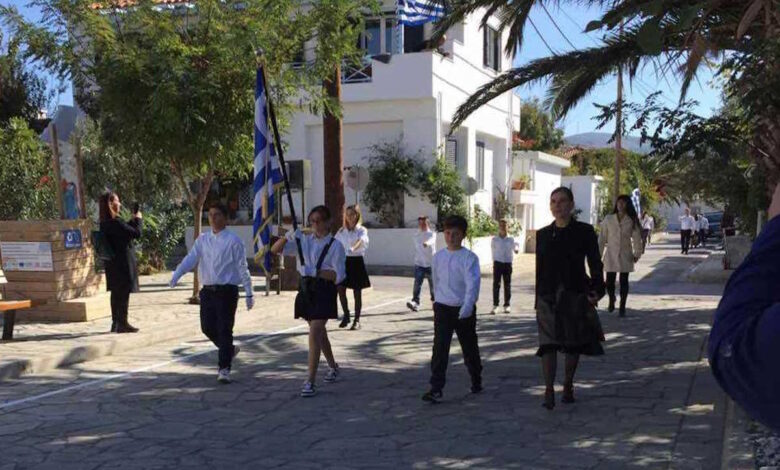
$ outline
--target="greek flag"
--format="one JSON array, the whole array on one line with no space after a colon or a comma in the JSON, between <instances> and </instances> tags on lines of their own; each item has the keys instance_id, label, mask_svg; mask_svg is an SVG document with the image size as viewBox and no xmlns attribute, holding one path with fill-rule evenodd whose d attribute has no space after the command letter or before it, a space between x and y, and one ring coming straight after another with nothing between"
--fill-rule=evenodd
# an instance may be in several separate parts
<instances>
[{"instance_id":1,"label":"greek flag","mask_svg":"<svg viewBox=\"0 0 780 470\"><path fill-rule=\"evenodd\" d=\"M275 190L283 184L283 178L278 158L273 143L273 139L268 124L268 113L267 90L261 69L257 70L255 98L254 151L254 183L253 187L254 199L253 208L254 212L253 235L254 254L255 262L259 264L267 271L271 266L270 242L271 238L271 226L276 210ZM259 261L263 258L262 265Z\"/></svg>"},{"instance_id":2,"label":"greek flag","mask_svg":"<svg viewBox=\"0 0 780 470\"><path fill-rule=\"evenodd\" d=\"M637 215L641 217L640 196L640 190L639 188L635 188L632 192L631 196L631 200L636 211Z\"/></svg>"},{"instance_id":3,"label":"greek flag","mask_svg":"<svg viewBox=\"0 0 780 470\"><path fill-rule=\"evenodd\" d=\"M443 0L398 0L397 9L398 20L400 24L411 26L421 25L425 23L435 21L445 16L445 6Z\"/></svg>"}]
</instances>

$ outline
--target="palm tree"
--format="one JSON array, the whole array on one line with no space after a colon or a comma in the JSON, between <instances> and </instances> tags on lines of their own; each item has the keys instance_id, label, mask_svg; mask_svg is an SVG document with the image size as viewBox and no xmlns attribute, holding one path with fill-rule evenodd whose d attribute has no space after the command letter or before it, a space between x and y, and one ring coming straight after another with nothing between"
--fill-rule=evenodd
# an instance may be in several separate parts
<instances>
[{"instance_id":1,"label":"palm tree","mask_svg":"<svg viewBox=\"0 0 780 470\"><path fill-rule=\"evenodd\" d=\"M777 85L780 81L780 11L772 0L700 0L696 1L632 0L587 0L569 2L607 8L601 19L590 23L585 31L603 30L606 35L602 45L549 56L510 70L483 86L460 106L453 119L453 129L460 125L470 114L496 97L519 86L547 79L552 80L546 103L555 117L562 117L591 92L596 85L619 69L625 70L631 81L643 67L654 66L659 74L676 73L682 80L680 98L682 102L699 69L713 60L722 60L729 68L720 70L731 79L729 88L740 97L743 107L751 111L753 157L769 172L768 185L773 188L780 179L780 126L776 118L780 110ZM564 1L544 2L536 0L462 0L452 2L451 14L437 25L436 34L441 34L479 9L486 8L482 24L494 13L500 20L500 29L509 31L505 51L513 56L522 45L525 25L535 4L566 5Z\"/></svg>"}]
</instances>

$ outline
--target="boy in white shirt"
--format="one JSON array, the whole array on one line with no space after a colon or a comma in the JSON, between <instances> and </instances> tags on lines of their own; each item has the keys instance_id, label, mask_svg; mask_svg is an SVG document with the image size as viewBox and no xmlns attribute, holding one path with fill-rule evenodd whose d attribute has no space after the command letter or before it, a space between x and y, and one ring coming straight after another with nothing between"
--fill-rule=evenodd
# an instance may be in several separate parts
<instances>
[{"instance_id":1,"label":"boy in white shirt","mask_svg":"<svg viewBox=\"0 0 780 470\"><path fill-rule=\"evenodd\" d=\"M478 393L482 391L481 372L482 368L476 331L476 307L480 286L480 273L479 260L475 254L461 245L467 231L467 222L462 216L450 216L444 222L444 232L447 249L438 251L434 256L432 264L435 294L434 313L434 342L431 366L430 390L423 395L422 400L436 404L442 400L451 343L453 333L457 333L463 354L465 363L471 378L471 393Z\"/></svg>"},{"instance_id":2,"label":"boy in white shirt","mask_svg":"<svg viewBox=\"0 0 780 470\"><path fill-rule=\"evenodd\" d=\"M418 218L418 225L419 231L414 237L415 259L413 295L412 300L406 304L409 309L415 312L419 311L420 301L420 296L423 280L427 278L430 292L431 302L434 302L434 287L432 277L432 261L436 248L436 234L430 230L427 216L422 216Z\"/></svg>"},{"instance_id":3,"label":"boy in white shirt","mask_svg":"<svg viewBox=\"0 0 780 470\"><path fill-rule=\"evenodd\" d=\"M504 300L503 309L504 313L510 313L512 262L513 264L513 255L519 252L519 246L515 241L513 237L509 237L507 231L507 221L503 219L499 221L499 235L492 238L491 243L492 256L494 261L493 268L493 303L494 307L490 314L496 314L499 310L499 293L502 279L504 286Z\"/></svg>"}]
</instances>

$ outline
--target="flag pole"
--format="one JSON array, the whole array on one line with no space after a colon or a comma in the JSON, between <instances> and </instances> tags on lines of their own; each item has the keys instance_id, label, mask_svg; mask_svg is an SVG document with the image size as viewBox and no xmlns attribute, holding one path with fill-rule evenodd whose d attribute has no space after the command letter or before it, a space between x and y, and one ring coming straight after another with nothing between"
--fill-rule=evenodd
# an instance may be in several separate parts
<instances>
[{"instance_id":1,"label":"flag pole","mask_svg":"<svg viewBox=\"0 0 780 470\"><path fill-rule=\"evenodd\" d=\"M265 89L267 103L274 136L273 137L277 155L279 159L281 172L282 172L285 190L292 219L293 228L294 232L298 230L298 225L294 207L286 165L280 140L274 107L270 94L266 75L263 62L263 52L258 49L257 54L260 72L262 76ZM300 239L295 237L299 259L302 266L305 266L305 259L303 253Z\"/></svg>"}]
</instances>

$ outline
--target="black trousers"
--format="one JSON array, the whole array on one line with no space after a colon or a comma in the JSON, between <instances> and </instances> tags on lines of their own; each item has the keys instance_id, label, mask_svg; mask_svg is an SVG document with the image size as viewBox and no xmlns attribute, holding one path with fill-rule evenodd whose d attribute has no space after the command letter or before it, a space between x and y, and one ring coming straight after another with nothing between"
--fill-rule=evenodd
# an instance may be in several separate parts
<instances>
[{"instance_id":1,"label":"black trousers","mask_svg":"<svg viewBox=\"0 0 780 470\"><path fill-rule=\"evenodd\" d=\"M620 273L620 308L624 310L629 292L629 273ZM610 299L613 303L615 299L616 280L617 273L615 272L607 272L606 277L606 288Z\"/></svg>"},{"instance_id":2,"label":"black trousers","mask_svg":"<svg viewBox=\"0 0 780 470\"><path fill-rule=\"evenodd\" d=\"M682 252L684 253L688 253L690 247L692 232L692 230L681 230L681 244Z\"/></svg>"},{"instance_id":3,"label":"black trousers","mask_svg":"<svg viewBox=\"0 0 780 470\"><path fill-rule=\"evenodd\" d=\"M649 229L642 229L641 233L642 239L642 243L643 251L642 251L644 254L648 240L649 239L650 231Z\"/></svg>"},{"instance_id":4,"label":"black trousers","mask_svg":"<svg viewBox=\"0 0 780 470\"><path fill-rule=\"evenodd\" d=\"M202 332L219 348L219 369L230 368L234 351L233 340L233 330L238 299L238 287L234 285L223 285L219 286L204 286L200 293L200 315Z\"/></svg>"},{"instance_id":5,"label":"black trousers","mask_svg":"<svg viewBox=\"0 0 780 470\"><path fill-rule=\"evenodd\" d=\"M128 321L129 296L131 292L131 287L127 286L126 288L115 288L111 290L110 299L112 319L112 323L115 325L126 325Z\"/></svg>"},{"instance_id":6,"label":"black trousers","mask_svg":"<svg viewBox=\"0 0 780 470\"><path fill-rule=\"evenodd\" d=\"M481 375L482 367L479 350L476 329L476 310L468 319L459 320L460 307L449 306L434 302L434 340L431 367L432 373L430 383L433 391L442 391L446 381L446 371L448 366L450 349L453 333L457 334L466 366L471 378L472 385L481 385Z\"/></svg>"},{"instance_id":7,"label":"black trousers","mask_svg":"<svg viewBox=\"0 0 780 470\"><path fill-rule=\"evenodd\" d=\"M698 233L699 237L699 241L702 247L706 246L707 231L703 229L701 231L700 229Z\"/></svg>"},{"instance_id":8,"label":"black trousers","mask_svg":"<svg viewBox=\"0 0 780 470\"><path fill-rule=\"evenodd\" d=\"M503 280L504 292L504 307L510 306L511 294L511 287L512 263L494 262L493 269L493 306L499 306L499 293L502 279Z\"/></svg>"}]
</instances>

